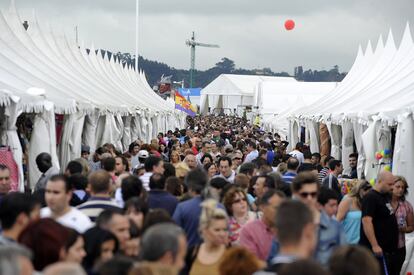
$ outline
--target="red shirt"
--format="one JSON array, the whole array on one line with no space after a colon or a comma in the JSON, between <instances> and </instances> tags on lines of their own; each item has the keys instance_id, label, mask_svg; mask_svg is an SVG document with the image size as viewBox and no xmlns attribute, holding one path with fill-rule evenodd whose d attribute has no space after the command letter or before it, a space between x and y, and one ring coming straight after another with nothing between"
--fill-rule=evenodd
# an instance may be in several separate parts
<instances>
[{"instance_id":1,"label":"red shirt","mask_svg":"<svg viewBox=\"0 0 414 275\"><path fill-rule=\"evenodd\" d=\"M272 245L273 235L269 228L268 228L261 219L247 223L241 230L239 238L239 242L240 246L244 247L253 253L260 259L266 261L269 255Z\"/></svg>"}]
</instances>

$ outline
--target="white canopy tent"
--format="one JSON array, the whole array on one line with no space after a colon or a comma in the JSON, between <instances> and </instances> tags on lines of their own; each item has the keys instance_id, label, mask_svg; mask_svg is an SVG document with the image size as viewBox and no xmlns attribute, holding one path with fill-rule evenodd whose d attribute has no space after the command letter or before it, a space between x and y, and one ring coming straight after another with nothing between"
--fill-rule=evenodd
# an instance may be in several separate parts
<instances>
[{"instance_id":1,"label":"white canopy tent","mask_svg":"<svg viewBox=\"0 0 414 275\"><path fill-rule=\"evenodd\" d=\"M262 115L264 127L269 130L279 133L287 137L289 124L287 119L288 115L296 110L313 104L328 94L336 87L337 83L333 82L264 82L259 83L255 98L255 106L258 106L258 113Z\"/></svg>"},{"instance_id":2,"label":"white canopy tent","mask_svg":"<svg viewBox=\"0 0 414 275\"><path fill-rule=\"evenodd\" d=\"M0 12L0 87L16 98L14 108L12 103L3 102L3 108L9 108L8 113L14 114L8 127L12 130L18 115L23 112L32 112L36 114L29 152L29 161L30 183L34 184L39 175L34 159L39 152L47 152L51 154L55 167L65 167L69 160L80 157L80 144L91 145L91 150L107 142L115 144L120 150L125 150L128 143L139 138L147 142L159 131L165 131L168 127L184 128L185 114L175 109L174 100L164 100L153 92L147 82L143 73L137 73L130 67L124 67L119 61L102 54L92 46L88 55L84 46L80 46L65 36L60 36L47 28L41 28L36 18L29 22L29 30L25 30L13 2L8 12ZM63 131L58 157L56 148L55 113L65 115ZM38 101L23 104L26 92L33 87L39 87L42 92ZM8 146L15 141L9 139L5 141ZM21 158L16 154L16 162L21 163ZM138 129L133 127L145 127L149 129ZM123 124L130 121L130 125Z\"/></svg>"},{"instance_id":3,"label":"white canopy tent","mask_svg":"<svg viewBox=\"0 0 414 275\"><path fill-rule=\"evenodd\" d=\"M359 48L357 57L351 70L347 76L334 91L313 105L297 110L290 117L291 124L295 121L303 124L309 121L339 126L341 138L331 138L332 150L339 147L341 151L339 155L344 161L346 167L348 154L353 151L352 145L354 140L359 154L359 176L363 171L368 180L376 177L377 171L388 162L387 158L379 163L375 158L375 152L392 148L391 137L392 128L396 128L396 141L394 145L393 163L393 173L405 176L410 181L414 176L413 166L414 166L413 152L414 144L413 134L414 84L414 45L408 23L400 45L397 49L391 30L388 36L385 46L381 36L374 52L369 42L364 54ZM411 192L409 199L413 204L414 196ZM410 186L414 186L412 182L409 182ZM316 141L310 139L311 143ZM353 130L353 134L348 133Z\"/></svg>"},{"instance_id":4,"label":"white canopy tent","mask_svg":"<svg viewBox=\"0 0 414 275\"><path fill-rule=\"evenodd\" d=\"M214 80L201 91L201 100L200 98L201 113L206 114L209 109L222 108L231 109L231 112L241 106L254 106L254 99L258 83L263 82L297 82L293 77L273 77L267 76L245 75L222 74Z\"/></svg>"}]
</instances>

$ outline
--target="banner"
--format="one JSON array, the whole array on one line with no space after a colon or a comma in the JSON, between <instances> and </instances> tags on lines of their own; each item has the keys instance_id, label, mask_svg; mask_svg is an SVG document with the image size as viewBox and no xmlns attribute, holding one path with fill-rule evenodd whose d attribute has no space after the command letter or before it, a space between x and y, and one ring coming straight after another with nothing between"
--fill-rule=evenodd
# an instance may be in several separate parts
<instances>
[{"instance_id":1,"label":"banner","mask_svg":"<svg viewBox=\"0 0 414 275\"><path fill-rule=\"evenodd\" d=\"M195 116L197 111L196 110L188 100L184 97L177 91L175 91L175 108L184 112L193 117Z\"/></svg>"}]
</instances>

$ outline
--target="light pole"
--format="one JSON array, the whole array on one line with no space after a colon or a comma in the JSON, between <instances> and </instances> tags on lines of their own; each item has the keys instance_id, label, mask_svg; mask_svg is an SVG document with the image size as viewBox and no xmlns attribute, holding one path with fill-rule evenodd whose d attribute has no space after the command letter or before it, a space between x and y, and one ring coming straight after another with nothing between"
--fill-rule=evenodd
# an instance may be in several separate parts
<instances>
[{"instance_id":1,"label":"light pole","mask_svg":"<svg viewBox=\"0 0 414 275\"><path fill-rule=\"evenodd\" d=\"M135 71L138 72L138 67L139 49L139 14L139 0L136 0L136 41L135 58Z\"/></svg>"}]
</instances>

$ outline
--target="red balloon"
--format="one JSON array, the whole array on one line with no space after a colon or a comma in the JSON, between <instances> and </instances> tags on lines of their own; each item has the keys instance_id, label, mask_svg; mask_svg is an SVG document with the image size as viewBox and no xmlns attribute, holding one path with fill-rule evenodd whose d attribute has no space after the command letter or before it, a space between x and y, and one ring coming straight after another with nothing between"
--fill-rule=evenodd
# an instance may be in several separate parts
<instances>
[{"instance_id":1,"label":"red balloon","mask_svg":"<svg viewBox=\"0 0 414 275\"><path fill-rule=\"evenodd\" d=\"M286 30L291 31L289 30L293 30L295 26L295 22L294 21L289 19L290 20L286 20L285 22L285 26Z\"/></svg>"}]
</instances>

